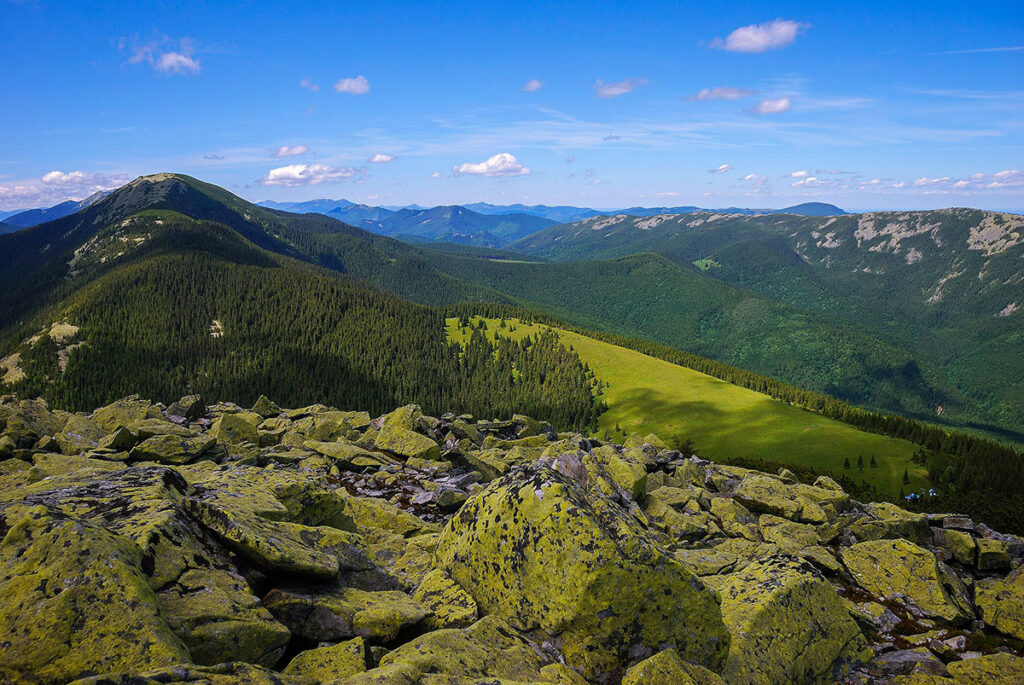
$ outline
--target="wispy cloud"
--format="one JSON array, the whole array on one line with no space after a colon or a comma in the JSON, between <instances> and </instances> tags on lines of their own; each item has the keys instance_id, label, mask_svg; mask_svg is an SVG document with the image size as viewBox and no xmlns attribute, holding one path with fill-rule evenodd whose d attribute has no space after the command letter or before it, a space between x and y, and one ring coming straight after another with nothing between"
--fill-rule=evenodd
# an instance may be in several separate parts
<instances>
[{"instance_id":1,"label":"wispy cloud","mask_svg":"<svg viewBox=\"0 0 1024 685\"><path fill-rule=\"evenodd\" d=\"M177 42L165 36L142 43L132 43L129 48L130 41L125 38L119 39L118 44L119 49L130 48L131 54L128 60L128 64L148 64L157 72L168 75L198 75L201 71L202 66L200 60L194 57L194 42L189 38L182 38Z\"/></svg>"},{"instance_id":2,"label":"wispy cloud","mask_svg":"<svg viewBox=\"0 0 1024 685\"><path fill-rule=\"evenodd\" d=\"M604 136L602 140L605 142L609 142L621 140L622 136L615 134L609 134Z\"/></svg>"},{"instance_id":3,"label":"wispy cloud","mask_svg":"<svg viewBox=\"0 0 1024 685\"><path fill-rule=\"evenodd\" d=\"M296 145L294 146L280 146L272 155L273 157L278 158L300 156L310 152L310 148L305 145Z\"/></svg>"},{"instance_id":4,"label":"wispy cloud","mask_svg":"<svg viewBox=\"0 0 1024 685\"><path fill-rule=\"evenodd\" d=\"M453 166L453 174L458 175L474 175L490 177L511 176L521 176L531 174L530 169L518 161L515 156L508 153L499 153L480 163L465 163Z\"/></svg>"},{"instance_id":5,"label":"wispy cloud","mask_svg":"<svg viewBox=\"0 0 1024 685\"><path fill-rule=\"evenodd\" d=\"M385 153L376 153L366 161L377 164L380 163L386 163L394 161L397 156Z\"/></svg>"},{"instance_id":6,"label":"wispy cloud","mask_svg":"<svg viewBox=\"0 0 1024 685\"><path fill-rule=\"evenodd\" d=\"M430 173L430 178L434 179L438 179L442 177L442 176L441 172L437 171Z\"/></svg>"},{"instance_id":7,"label":"wispy cloud","mask_svg":"<svg viewBox=\"0 0 1024 685\"><path fill-rule=\"evenodd\" d=\"M339 93L354 95L363 95L369 93L370 89L369 81L362 74L352 78L340 78L334 85L334 90Z\"/></svg>"},{"instance_id":8,"label":"wispy cloud","mask_svg":"<svg viewBox=\"0 0 1024 685\"><path fill-rule=\"evenodd\" d=\"M701 90L697 93L687 97L687 100L694 101L725 100L736 100L741 98L755 95L756 91L727 86L719 86L712 88L706 88Z\"/></svg>"},{"instance_id":9,"label":"wispy cloud","mask_svg":"<svg viewBox=\"0 0 1024 685\"><path fill-rule=\"evenodd\" d=\"M792 109L792 102L790 97L784 97L773 99L765 99L760 101L752 108L751 112L756 115L766 115L777 114L787 112Z\"/></svg>"},{"instance_id":10,"label":"wispy cloud","mask_svg":"<svg viewBox=\"0 0 1024 685\"><path fill-rule=\"evenodd\" d=\"M772 21L738 28L731 32L725 39L717 38L710 42L710 47L729 51L751 53L761 53L768 50L781 48L792 44L800 32L810 28L810 24L803 23L790 20L777 19Z\"/></svg>"},{"instance_id":11,"label":"wispy cloud","mask_svg":"<svg viewBox=\"0 0 1024 685\"><path fill-rule=\"evenodd\" d=\"M787 174L788 177L793 178L804 178L809 176L809 172L806 170L796 170L798 171L793 171Z\"/></svg>"},{"instance_id":12,"label":"wispy cloud","mask_svg":"<svg viewBox=\"0 0 1024 685\"><path fill-rule=\"evenodd\" d=\"M258 181L259 185L290 187L336 183L348 180L359 182L366 178L366 170L347 167L334 167L322 164L295 164L271 169L266 176Z\"/></svg>"},{"instance_id":13,"label":"wispy cloud","mask_svg":"<svg viewBox=\"0 0 1024 685\"><path fill-rule=\"evenodd\" d=\"M319 91L319 85L314 82L311 78L302 78L299 83L299 87L305 89L315 92Z\"/></svg>"},{"instance_id":14,"label":"wispy cloud","mask_svg":"<svg viewBox=\"0 0 1024 685\"><path fill-rule=\"evenodd\" d=\"M203 156L204 160L216 161L225 160L224 156L216 154L208 154Z\"/></svg>"},{"instance_id":15,"label":"wispy cloud","mask_svg":"<svg viewBox=\"0 0 1024 685\"><path fill-rule=\"evenodd\" d=\"M978 48L972 49L950 50L931 54L951 55L966 54L994 53L1009 52L1024 52L1024 46L1001 46L999 47Z\"/></svg>"},{"instance_id":16,"label":"wispy cloud","mask_svg":"<svg viewBox=\"0 0 1024 685\"><path fill-rule=\"evenodd\" d=\"M722 164L717 167L713 169L708 170L708 174L721 174L729 171L733 168L731 164Z\"/></svg>"},{"instance_id":17,"label":"wispy cloud","mask_svg":"<svg viewBox=\"0 0 1024 685\"><path fill-rule=\"evenodd\" d=\"M614 98L632 92L635 88L646 85L648 82L646 78L640 77L635 78L631 78L612 83L606 83L599 79L595 82L594 89L597 97L606 98Z\"/></svg>"},{"instance_id":18,"label":"wispy cloud","mask_svg":"<svg viewBox=\"0 0 1024 685\"><path fill-rule=\"evenodd\" d=\"M990 101L1001 100L1013 101L1024 100L1024 90L977 90L955 89L913 89L909 92L922 95L957 99Z\"/></svg>"},{"instance_id":19,"label":"wispy cloud","mask_svg":"<svg viewBox=\"0 0 1024 685\"><path fill-rule=\"evenodd\" d=\"M522 91L531 92L537 91L543 87L543 82L537 79L529 79L521 88Z\"/></svg>"}]
</instances>

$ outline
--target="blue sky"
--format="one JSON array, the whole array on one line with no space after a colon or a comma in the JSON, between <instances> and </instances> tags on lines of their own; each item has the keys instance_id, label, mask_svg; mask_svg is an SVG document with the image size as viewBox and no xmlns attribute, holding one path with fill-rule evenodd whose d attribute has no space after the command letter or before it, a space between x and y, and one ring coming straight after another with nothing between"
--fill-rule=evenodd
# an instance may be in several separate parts
<instances>
[{"instance_id":1,"label":"blue sky","mask_svg":"<svg viewBox=\"0 0 1024 685\"><path fill-rule=\"evenodd\" d=\"M1024 4L1019 2L695 3L663 2L516 3L328 2L58 2L51 0L0 0L0 93L0 209L47 205L161 170L188 173L254 200L297 200L328 196L373 204L536 203L605 207L677 205L779 207L803 201L829 201L849 209L967 206L1024 211Z\"/></svg>"}]
</instances>

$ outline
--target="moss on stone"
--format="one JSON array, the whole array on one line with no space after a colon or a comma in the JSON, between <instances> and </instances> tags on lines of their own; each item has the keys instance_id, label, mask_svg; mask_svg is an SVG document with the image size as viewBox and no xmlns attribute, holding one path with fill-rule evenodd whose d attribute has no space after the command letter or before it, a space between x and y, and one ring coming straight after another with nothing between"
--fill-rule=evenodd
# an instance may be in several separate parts
<instances>
[{"instance_id":1,"label":"moss on stone","mask_svg":"<svg viewBox=\"0 0 1024 685\"><path fill-rule=\"evenodd\" d=\"M319 681L329 681L348 677L366 671L366 645L362 637L358 637L351 640L328 646L320 647L303 651L294 657L283 672L287 675L298 675L312 677Z\"/></svg>"},{"instance_id":2,"label":"moss on stone","mask_svg":"<svg viewBox=\"0 0 1024 685\"><path fill-rule=\"evenodd\" d=\"M592 677L620 670L638 653L652 653L665 644L675 645L688 659L719 668L728 652L728 638L714 595L691 573L655 544L647 532L615 504L595 492L589 492L550 469L542 468L514 473L494 483L482 493L470 499L444 529L437 550L437 561L475 600L483 613L499 615L521 630L539 630L560 638L566 662Z\"/></svg>"},{"instance_id":3,"label":"moss on stone","mask_svg":"<svg viewBox=\"0 0 1024 685\"><path fill-rule=\"evenodd\" d=\"M732 636L728 660L722 673L726 681L759 684L790 682L831 682L839 680L852 664L870 656L866 641L837 594L824 579L795 561L782 558L773 558L753 563L737 573L711 580L721 596L723 616Z\"/></svg>"},{"instance_id":4,"label":"moss on stone","mask_svg":"<svg viewBox=\"0 0 1024 685\"><path fill-rule=\"evenodd\" d=\"M906 540L899 539L870 541L855 544L841 551L842 561L862 588L880 597L903 595L912 599L919 608L928 615L951 622L961 622L966 618L943 587L937 560L933 553Z\"/></svg>"}]
</instances>

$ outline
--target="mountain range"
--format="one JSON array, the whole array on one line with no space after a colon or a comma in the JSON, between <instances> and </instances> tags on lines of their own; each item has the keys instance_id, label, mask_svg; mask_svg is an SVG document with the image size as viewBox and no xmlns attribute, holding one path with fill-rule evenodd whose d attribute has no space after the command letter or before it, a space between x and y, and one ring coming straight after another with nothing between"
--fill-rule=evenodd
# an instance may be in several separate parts
<instances>
[{"instance_id":1,"label":"mountain range","mask_svg":"<svg viewBox=\"0 0 1024 685\"><path fill-rule=\"evenodd\" d=\"M46 222L61 218L76 212L94 203L109 194L107 191L99 191L80 201L69 200L48 208L28 209L10 213L0 216L0 233L9 233Z\"/></svg>"},{"instance_id":2,"label":"mountain range","mask_svg":"<svg viewBox=\"0 0 1024 685\"><path fill-rule=\"evenodd\" d=\"M468 301L505 303L547 313L578 326L651 340L861 405L940 422L977 428L1018 440L1024 419L1014 388L1024 375L1017 343L1021 334L1021 217L969 210L817 217L776 214L743 216L701 212L679 215L593 217L569 225L554 225L510 244L511 250L420 246L394 240L317 213L296 214L260 207L209 184L178 174L160 174L139 179L74 214L0 239L0 260L6 288L0 299L4 336L32 335L30 321L120 265L174 249L224 250L261 264L286 260L290 270L302 264L342 274L420 304L447 305ZM424 234L438 237L428 219L461 220L463 212L444 209L399 211L389 215L397 235ZM184 218L221 226L195 246L198 237Z\"/></svg>"}]
</instances>

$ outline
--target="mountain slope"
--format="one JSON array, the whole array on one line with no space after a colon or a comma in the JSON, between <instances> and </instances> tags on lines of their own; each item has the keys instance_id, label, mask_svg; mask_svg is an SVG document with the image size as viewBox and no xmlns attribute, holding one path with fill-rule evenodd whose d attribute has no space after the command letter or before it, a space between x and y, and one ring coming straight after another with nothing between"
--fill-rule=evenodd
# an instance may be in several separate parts
<instances>
[{"instance_id":1,"label":"mountain slope","mask_svg":"<svg viewBox=\"0 0 1024 685\"><path fill-rule=\"evenodd\" d=\"M500 247L553 225L551 220L520 213L497 215L482 215L460 206L440 206L426 210L400 210L382 220L380 232L386 235L418 239L427 242L444 242L476 245L484 247Z\"/></svg>"},{"instance_id":2,"label":"mountain slope","mask_svg":"<svg viewBox=\"0 0 1024 685\"><path fill-rule=\"evenodd\" d=\"M962 417L966 421L986 421L1019 431L1024 424L1024 409L1015 399L1017 386L1024 378L1020 353L1005 354L1024 333L1022 286L1024 282L1024 217L966 209L951 209L922 212L888 212L825 218L788 216L670 215L640 219L623 215L592 219L549 229L509 246L526 254L559 260L588 260L654 251L682 264L697 263L711 276L793 306L837 316L881 338L932 361L947 374L951 382L972 397L972 410ZM932 411L947 414L949 407L936 404Z\"/></svg>"}]
</instances>

